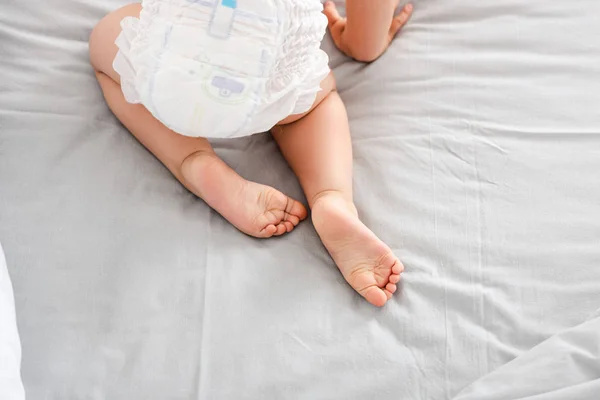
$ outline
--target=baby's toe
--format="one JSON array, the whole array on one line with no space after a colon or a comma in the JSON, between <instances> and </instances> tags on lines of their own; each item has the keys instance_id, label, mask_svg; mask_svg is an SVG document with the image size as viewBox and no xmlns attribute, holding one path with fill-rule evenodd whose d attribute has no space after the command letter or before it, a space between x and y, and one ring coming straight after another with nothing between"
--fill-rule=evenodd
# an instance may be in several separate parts
<instances>
[{"instance_id":1,"label":"baby's toe","mask_svg":"<svg viewBox=\"0 0 600 400\"><path fill-rule=\"evenodd\" d=\"M397 286L396 285L392 283L388 283L385 288L386 288L386 290L393 294L394 293L396 292L397 288Z\"/></svg>"},{"instance_id":2,"label":"baby's toe","mask_svg":"<svg viewBox=\"0 0 600 400\"><path fill-rule=\"evenodd\" d=\"M308 213L305 207L299 202L295 200L288 197L288 198L285 211L289 214L298 218L298 224L300 220L304 220L307 217ZM294 224L297 225L297 223Z\"/></svg>"},{"instance_id":3,"label":"baby's toe","mask_svg":"<svg viewBox=\"0 0 600 400\"><path fill-rule=\"evenodd\" d=\"M290 223L294 226L296 226L300 223L300 219L298 216L286 213L285 216L285 220Z\"/></svg>"},{"instance_id":4,"label":"baby's toe","mask_svg":"<svg viewBox=\"0 0 600 400\"><path fill-rule=\"evenodd\" d=\"M378 307L382 307L386 303L389 298L384 291L380 288L376 286L372 286L364 290L362 294L365 299L370 303ZM391 293L390 296L391 298Z\"/></svg>"},{"instance_id":5,"label":"baby's toe","mask_svg":"<svg viewBox=\"0 0 600 400\"><path fill-rule=\"evenodd\" d=\"M393 297L393 293L387 290L388 289L383 289L383 293L384 293L387 299L388 300L389 300Z\"/></svg>"},{"instance_id":6,"label":"baby's toe","mask_svg":"<svg viewBox=\"0 0 600 400\"><path fill-rule=\"evenodd\" d=\"M287 232L289 233L290 232L294 229L295 225L292 222L286 221L283 224L285 225L286 231Z\"/></svg>"},{"instance_id":7,"label":"baby's toe","mask_svg":"<svg viewBox=\"0 0 600 400\"><path fill-rule=\"evenodd\" d=\"M272 224L269 224L261 231L258 237L268 238L271 237L276 234L277 230L278 230L276 226Z\"/></svg>"},{"instance_id":8,"label":"baby's toe","mask_svg":"<svg viewBox=\"0 0 600 400\"><path fill-rule=\"evenodd\" d=\"M287 231L286 225L283 223L281 223L276 226L276 231L274 235L277 236L279 236L285 234Z\"/></svg>"},{"instance_id":9,"label":"baby's toe","mask_svg":"<svg viewBox=\"0 0 600 400\"><path fill-rule=\"evenodd\" d=\"M396 274L391 274L389 278L389 282L393 284L397 284L400 280L400 275Z\"/></svg>"},{"instance_id":10,"label":"baby's toe","mask_svg":"<svg viewBox=\"0 0 600 400\"><path fill-rule=\"evenodd\" d=\"M392 267L392 273L397 274L401 274L404 270L404 265L398 260L397 259Z\"/></svg>"}]
</instances>

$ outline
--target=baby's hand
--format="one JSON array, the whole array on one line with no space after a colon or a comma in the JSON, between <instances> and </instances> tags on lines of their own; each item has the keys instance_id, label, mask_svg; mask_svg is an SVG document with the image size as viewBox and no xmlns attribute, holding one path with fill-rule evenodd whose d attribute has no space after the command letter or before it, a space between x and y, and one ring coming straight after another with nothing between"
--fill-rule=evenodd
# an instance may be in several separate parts
<instances>
[{"instance_id":1,"label":"baby's hand","mask_svg":"<svg viewBox=\"0 0 600 400\"><path fill-rule=\"evenodd\" d=\"M338 12L335 3L329 1L325 4L324 13L328 19L328 23L332 38L337 47L347 55L359 61L372 62L384 53L396 35L409 20L414 7L410 4L405 5L400 13L394 17L394 12L400 0L347 0L347 18L342 18ZM375 1L380 4L373 5Z\"/></svg>"}]
</instances>

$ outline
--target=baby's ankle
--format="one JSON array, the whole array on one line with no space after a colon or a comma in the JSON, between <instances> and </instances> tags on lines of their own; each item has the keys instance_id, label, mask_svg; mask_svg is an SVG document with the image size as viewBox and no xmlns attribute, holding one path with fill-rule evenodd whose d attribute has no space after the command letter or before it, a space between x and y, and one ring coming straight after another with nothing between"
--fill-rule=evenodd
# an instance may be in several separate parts
<instances>
[{"instance_id":1,"label":"baby's ankle","mask_svg":"<svg viewBox=\"0 0 600 400\"><path fill-rule=\"evenodd\" d=\"M339 190L325 190L318 193L311 198L309 202L312 208L319 203L332 201L337 203L341 207L346 208L356 214L356 208L353 202L352 196L343 191Z\"/></svg>"},{"instance_id":2,"label":"baby's ankle","mask_svg":"<svg viewBox=\"0 0 600 400\"><path fill-rule=\"evenodd\" d=\"M182 184L187 187L190 180L194 180L192 177L198 174L198 173L216 163L220 162L220 160L214 151L203 150L199 150L189 154L172 170L173 174L179 179Z\"/></svg>"},{"instance_id":3,"label":"baby's ankle","mask_svg":"<svg viewBox=\"0 0 600 400\"><path fill-rule=\"evenodd\" d=\"M199 150L192 152L187 156L183 158L178 167L179 171L183 172L186 167L192 164L196 164L202 161L218 160L218 156L212 150Z\"/></svg>"}]
</instances>

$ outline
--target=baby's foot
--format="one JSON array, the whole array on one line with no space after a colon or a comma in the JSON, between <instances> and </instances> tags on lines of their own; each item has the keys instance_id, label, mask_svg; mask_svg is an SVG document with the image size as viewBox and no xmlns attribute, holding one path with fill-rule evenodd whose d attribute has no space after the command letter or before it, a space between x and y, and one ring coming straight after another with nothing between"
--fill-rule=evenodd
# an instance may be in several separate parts
<instances>
[{"instance_id":1,"label":"baby's foot","mask_svg":"<svg viewBox=\"0 0 600 400\"><path fill-rule=\"evenodd\" d=\"M281 235L294 229L301 221L307 217L307 211L302 204L271 187L245 180L229 167L213 153L198 152L189 156L181 165L182 181L187 188L202 199L242 232L255 237L264 238Z\"/></svg>"},{"instance_id":2,"label":"baby's foot","mask_svg":"<svg viewBox=\"0 0 600 400\"><path fill-rule=\"evenodd\" d=\"M312 217L314 225L321 239L346 280L354 289L373 305L382 307L397 289L396 285L400 279L400 275L404 268L388 246L383 242L359 220L354 206L341 197L335 194L328 194L319 198L314 204L312 210Z\"/></svg>"}]
</instances>

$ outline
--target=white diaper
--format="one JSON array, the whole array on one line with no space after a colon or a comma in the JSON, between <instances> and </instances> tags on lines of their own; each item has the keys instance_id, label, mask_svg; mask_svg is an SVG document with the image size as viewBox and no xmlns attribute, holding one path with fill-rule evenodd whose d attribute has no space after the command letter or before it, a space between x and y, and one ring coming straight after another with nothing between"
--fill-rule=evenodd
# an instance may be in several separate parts
<instances>
[{"instance_id":1,"label":"white diaper","mask_svg":"<svg viewBox=\"0 0 600 400\"><path fill-rule=\"evenodd\" d=\"M183 135L216 138L227 138L245 136L268 130L288 116L308 112L316 97L320 83L329 73L328 56L319 48L327 23L320 0L143 0L140 18L127 17L121 23L122 31L116 41L119 51L113 63L114 70L120 75L122 89L128 103L142 103L154 116L171 129Z\"/></svg>"}]
</instances>

